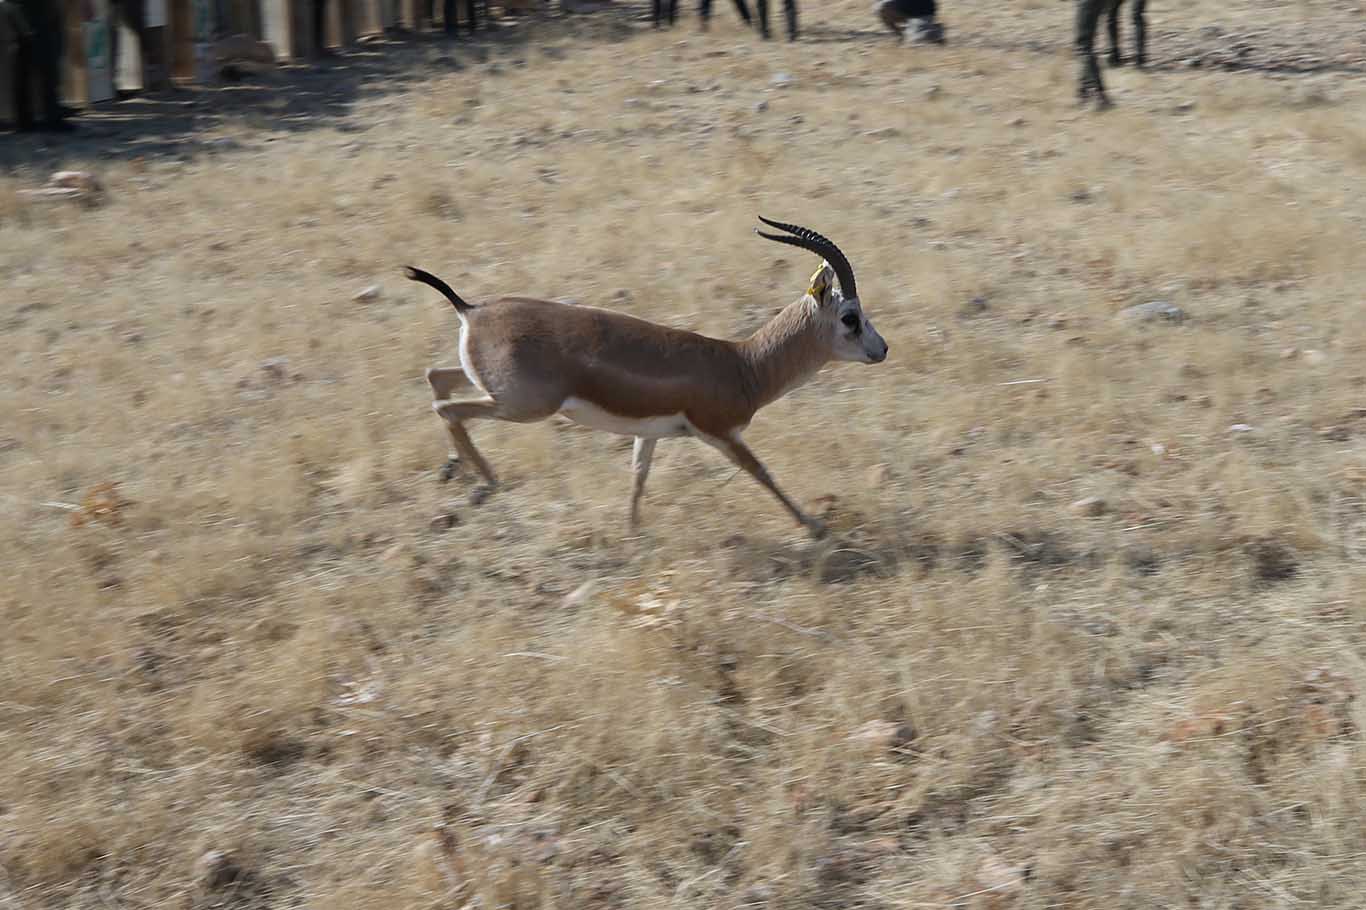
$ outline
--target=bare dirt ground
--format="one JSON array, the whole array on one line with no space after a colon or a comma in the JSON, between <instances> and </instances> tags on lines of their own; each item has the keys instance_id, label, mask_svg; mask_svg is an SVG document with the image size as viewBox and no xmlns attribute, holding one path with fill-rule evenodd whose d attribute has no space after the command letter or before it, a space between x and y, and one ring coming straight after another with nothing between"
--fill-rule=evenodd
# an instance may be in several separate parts
<instances>
[{"instance_id":1,"label":"bare dirt ground","mask_svg":"<svg viewBox=\"0 0 1366 910\"><path fill-rule=\"evenodd\" d=\"M0 137L0 321L6 351L0 417L0 553L0 907L719 908L1359 907L1366 884L1366 745L1359 692L1366 683L1366 118L1362 6L1334 1L1154 4L1152 72L1108 72L1117 109L1100 117L1075 108L1069 3L947 3L948 47L896 47L860 1L807 9L802 42L760 44L723 5L703 36L690 8L676 31L652 35L639 7L499 29L499 37L380 46L267 82L125 102L90 118L72 142ZM577 299L720 335L744 334L803 291L815 258L753 238L754 213L812 224L847 249L891 358L879 367L837 366L760 415L748 437L788 491L835 526L833 541L808 543L764 492L694 441L661 444L638 538L625 533L630 441L560 426L479 425L475 435L508 487L473 505L470 476L437 483L446 445L421 370L454 360L455 315L435 294L398 276L405 262L442 274L465 296L518 292ZM101 206L35 201L20 194L63 165L93 169L107 189ZM1181 318L1120 315L1159 300Z\"/></svg>"}]
</instances>

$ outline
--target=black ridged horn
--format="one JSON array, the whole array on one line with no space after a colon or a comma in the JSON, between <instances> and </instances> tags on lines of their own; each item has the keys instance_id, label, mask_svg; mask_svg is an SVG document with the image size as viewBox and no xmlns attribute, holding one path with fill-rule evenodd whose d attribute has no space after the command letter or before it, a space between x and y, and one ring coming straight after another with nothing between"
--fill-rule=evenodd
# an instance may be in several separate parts
<instances>
[{"instance_id":1,"label":"black ridged horn","mask_svg":"<svg viewBox=\"0 0 1366 910\"><path fill-rule=\"evenodd\" d=\"M831 264L837 276L843 296L850 299L858 297L853 270L847 258L833 241L814 231L797 225L773 221L762 216L757 216L762 223L786 232L791 236L766 233L756 228L756 233L764 238L806 249L821 256Z\"/></svg>"}]
</instances>

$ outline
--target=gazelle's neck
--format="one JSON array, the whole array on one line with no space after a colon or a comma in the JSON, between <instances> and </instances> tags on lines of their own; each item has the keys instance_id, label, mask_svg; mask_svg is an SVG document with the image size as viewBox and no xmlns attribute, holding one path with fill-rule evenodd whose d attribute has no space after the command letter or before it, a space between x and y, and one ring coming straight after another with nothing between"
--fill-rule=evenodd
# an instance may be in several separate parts
<instances>
[{"instance_id":1,"label":"gazelle's neck","mask_svg":"<svg viewBox=\"0 0 1366 910\"><path fill-rule=\"evenodd\" d=\"M736 345L754 372L756 408L765 406L811 378L829 359L828 345L820 336L816 315L817 304L808 295L786 307L749 338Z\"/></svg>"}]
</instances>

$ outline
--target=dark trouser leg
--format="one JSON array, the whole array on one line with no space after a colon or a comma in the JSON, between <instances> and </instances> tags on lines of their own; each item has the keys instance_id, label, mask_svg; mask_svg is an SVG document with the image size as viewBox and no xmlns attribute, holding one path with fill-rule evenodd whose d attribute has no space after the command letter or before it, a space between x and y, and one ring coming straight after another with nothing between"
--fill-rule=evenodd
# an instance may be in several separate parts
<instances>
[{"instance_id":1,"label":"dark trouser leg","mask_svg":"<svg viewBox=\"0 0 1366 910\"><path fill-rule=\"evenodd\" d=\"M456 0L443 0L443 27L446 34L450 35L454 35L458 28L458 9Z\"/></svg>"},{"instance_id":2,"label":"dark trouser leg","mask_svg":"<svg viewBox=\"0 0 1366 910\"><path fill-rule=\"evenodd\" d=\"M1119 21L1119 10L1122 0L1112 0L1107 15L1107 28L1109 40L1109 61L1113 67L1123 65L1123 58L1120 48Z\"/></svg>"},{"instance_id":3,"label":"dark trouser leg","mask_svg":"<svg viewBox=\"0 0 1366 910\"><path fill-rule=\"evenodd\" d=\"M756 0L757 14L758 22L761 35L765 40L770 38L768 10L769 10L768 0Z\"/></svg>"},{"instance_id":4,"label":"dark trouser leg","mask_svg":"<svg viewBox=\"0 0 1366 910\"><path fill-rule=\"evenodd\" d=\"M1098 102L1101 106L1108 106L1109 102L1105 92L1098 64L1094 52L1094 38L1101 14L1108 4L1108 0L1078 0L1077 7L1075 41L1075 53L1080 58L1081 66L1079 86L1079 99L1083 102L1087 101L1093 93L1097 96Z\"/></svg>"},{"instance_id":5,"label":"dark trouser leg","mask_svg":"<svg viewBox=\"0 0 1366 910\"><path fill-rule=\"evenodd\" d=\"M708 27L711 14L711 0L700 0L699 7L699 17L701 30L706 31Z\"/></svg>"},{"instance_id":6,"label":"dark trouser leg","mask_svg":"<svg viewBox=\"0 0 1366 910\"><path fill-rule=\"evenodd\" d=\"M753 20L749 8L744 0L734 0L738 13L746 25L752 26Z\"/></svg>"},{"instance_id":7,"label":"dark trouser leg","mask_svg":"<svg viewBox=\"0 0 1366 910\"><path fill-rule=\"evenodd\" d=\"M35 66L33 45L32 41L21 36L15 48L14 67L14 107L17 127L22 130L31 130L34 125L32 76Z\"/></svg>"},{"instance_id":8,"label":"dark trouser leg","mask_svg":"<svg viewBox=\"0 0 1366 910\"><path fill-rule=\"evenodd\" d=\"M60 60L61 48L60 23L54 15L46 21L34 23L34 39L32 45L29 72L36 76L41 107L41 117L43 125L49 128L67 129L60 103Z\"/></svg>"},{"instance_id":9,"label":"dark trouser leg","mask_svg":"<svg viewBox=\"0 0 1366 910\"><path fill-rule=\"evenodd\" d=\"M1132 14L1136 52L1135 61L1136 65L1141 67L1147 64L1146 43L1146 26L1145 9L1147 0L1132 0Z\"/></svg>"},{"instance_id":10,"label":"dark trouser leg","mask_svg":"<svg viewBox=\"0 0 1366 910\"><path fill-rule=\"evenodd\" d=\"M798 16L796 0L784 0L784 6L787 23L789 41L795 41L798 36Z\"/></svg>"},{"instance_id":11,"label":"dark trouser leg","mask_svg":"<svg viewBox=\"0 0 1366 910\"><path fill-rule=\"evenodd\" d=\"M313 20L312 24L315 53L319 57L333 56L333 53L327 43L326 29L327 9L330 0L315 0L313 7Z\"/></svg>"}]
</instances>

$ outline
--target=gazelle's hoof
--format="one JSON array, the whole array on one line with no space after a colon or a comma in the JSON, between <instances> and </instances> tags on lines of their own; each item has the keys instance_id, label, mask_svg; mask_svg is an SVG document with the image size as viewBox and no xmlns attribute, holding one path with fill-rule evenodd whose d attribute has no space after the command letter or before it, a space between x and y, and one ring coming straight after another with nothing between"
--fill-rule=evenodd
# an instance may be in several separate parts
<instances>
[{"instance_id":1,"label":"gazelle's hoof","mask_svg":"<svg viewBox=\"0 0 1366 910\"><path fill-rule=\"evenodd\" d=\"M809 518L804 523L811 537L816 540L820 540L826 537L828 533L828 529L824 522L813 518Z\"/></svg>"},{"instance_id":2,"label":"gazelle's hoof","mask_svg":"<svg viewBox=\"0 0 1366 910\"><path fill-rule=\"evenodd\" d=\"M460 462L459 458L451 455L443 465L439 473L439 480L443 483L449 482L460 469Z\"/></svg>"}]
</instances>

